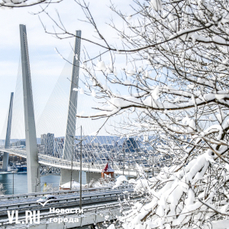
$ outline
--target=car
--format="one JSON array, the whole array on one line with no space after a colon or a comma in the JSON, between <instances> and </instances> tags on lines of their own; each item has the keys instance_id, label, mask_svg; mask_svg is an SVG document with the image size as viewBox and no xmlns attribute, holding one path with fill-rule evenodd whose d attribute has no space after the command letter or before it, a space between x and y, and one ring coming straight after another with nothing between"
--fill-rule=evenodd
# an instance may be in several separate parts
<instances>
[{"instance_id":1,"label":"car","mask_svg":"<svg viewBox=\"0 0 229 229\"><path fill-rule=\"evenodd\" d=\"M36 201L37 203L43 205L43 206L47 203L51 202L57 199L57 197L53 195L46 195L42 197Z\"/></svg>"}]
</instances>

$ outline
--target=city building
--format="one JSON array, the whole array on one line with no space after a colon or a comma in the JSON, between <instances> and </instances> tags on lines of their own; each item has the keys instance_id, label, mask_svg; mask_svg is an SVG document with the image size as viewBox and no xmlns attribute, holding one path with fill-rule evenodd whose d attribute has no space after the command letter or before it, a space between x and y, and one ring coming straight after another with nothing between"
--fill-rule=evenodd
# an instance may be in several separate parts
<instances>
[{"instance_id":1,"label":"city building","mask_svg":"<svg viewBox=\"0 0 229 229\"><path fill-rule=\"evenodd\" d=\"M42 153L46 154L47 155L52 155L53 157L54 153L54 134L50 133L46 133L48 134L42 134L41 137L41 145Z\"/></svg>"}]
</instances>

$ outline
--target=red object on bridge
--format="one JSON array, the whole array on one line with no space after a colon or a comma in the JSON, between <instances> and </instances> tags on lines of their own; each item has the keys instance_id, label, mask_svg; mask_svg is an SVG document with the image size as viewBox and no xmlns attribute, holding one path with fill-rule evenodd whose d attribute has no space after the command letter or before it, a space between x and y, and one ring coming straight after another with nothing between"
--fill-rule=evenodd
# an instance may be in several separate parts
<instances>
[{"instance_id":1,"label":"red object on bridge","mask_svg":"<svg viewBox=\"0 0 229 229\"><path fill-rule=\"evenodd\" d=\"M108 175L109 176L110 174L111 178L114 178L114 171L109 164L110 163L107 163L101 174L101 177L104 178L104 174Z\"/></svg>"}]
</instances>

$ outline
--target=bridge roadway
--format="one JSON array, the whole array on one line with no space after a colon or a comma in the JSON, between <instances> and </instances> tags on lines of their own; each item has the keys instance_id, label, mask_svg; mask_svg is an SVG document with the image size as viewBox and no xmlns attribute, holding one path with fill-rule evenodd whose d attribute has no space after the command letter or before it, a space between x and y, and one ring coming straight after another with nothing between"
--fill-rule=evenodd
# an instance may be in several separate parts
<instances>
[{"instance_id":1,"label":"bridge roadway","mask_svg":"<svg viewBox=\"0 0 229 229\"><path fill-rule=\"evenodd\" d=\"M26 216L19 216L17 224L13 219L14 222L10 222L9 219L3 220L0 221L0 229L25 229L29 228L34 229L54 229L83 228L95 228L94 225L104 223L105 221L109 222L111 220L115 220L121 215L120 208L120 202L116 202L112 203L108 203L100 205L96 205L83 207L83 212L76 211L79 213L64 213L58 212L57 214L57 209L53 209L52 208L48 214L41 213L39 216L39 220L35 222L30 222L30 219L28 219L28 223L26 223ZM129 210L130 206L126 202L122 202L122 210ZM74 210L69 208L69 211ZM63 209L58 209L60 211ZM51 211L53 210L56 212Z\"/></svg>"},{"instance_id":2,"label":"bridge roadway","mask_svg":"<svg viewBox=\"0 0 229 229\"><path fill-rule=\"evenodd\" d=\"M83 212L79 211L79 191L65 191L41 193L23 194L15 196L0 196L0 228L50 228L65 228L70 228L97 223L108 219L115 219L120 213L120 204L116 201L128 198L137 198L137 196L133 194L133 189L129 186L121 186L115 189L109 188L89 189L83 190L82 201L82 206ZM57 198L54 202L47 203L44 207L35 201L42 196L48 194L54 194ZM37 214L40 210L39 221L39 226L38 221L34 222L27 218L28 214ZM16 221L16 210L19 218ZM11 221L9 216L13 216L13 220ZM40 224L43 224L43 227L39 227ZM49 226L44 227L44 224Z\"/></svg>"},{"instance_id":3,"label":"bridge roadway","mask_svg":"<svg viewBox=\"0 0 229 229\"><path fill-rule=\"evenodd\" d=\"M38 160L39 164L58 168L72 170L70 169L79 171L80 169L80 162L73 161L71 165L71 161L60 158L55 157L42 154L38 153ZM82 166L82 170L85 171L90 172L101 173L102 169L105 167L106 163L102 163L104 164L94 162L92 166L92 163L83 163ZM123 170L115 161L112 166L115 171L115 174L119 174L120 175L124 173L125 174L123 175L136 177L137 173L136 169L130 167L130 168ZM6 148L0 148L0 152L8 152L6 153L12 154L25 158L27 158L26 150L22 149L14 148L4 149Z\"/></svg>"}]
</instances>

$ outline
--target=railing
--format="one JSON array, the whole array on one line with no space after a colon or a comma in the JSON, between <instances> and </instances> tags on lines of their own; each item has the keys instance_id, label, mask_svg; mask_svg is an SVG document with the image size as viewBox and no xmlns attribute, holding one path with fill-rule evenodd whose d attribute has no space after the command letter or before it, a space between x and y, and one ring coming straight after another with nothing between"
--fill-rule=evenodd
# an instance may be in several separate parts
<instances>
[{"instance_id":1,"label":"railing","mask_svg":"<svg viewBox=\"0 0 229 229\"><path fill-rule=\"evenodd\" d=\"M79 206L80 198L80 196L70 195L72 196L69 196L54 200L43 206L37 203L36 204L36 200L29 200L29 199L23 202L14 203L10 203L8 202L4 205L5 204L1 203L0 208L0 215L5 215L7 210L24 210L22 211L29 210L42 210L49 209L55 207L59 207L57 208L64 207L74 207ZM119 199L123 199L125 194L124 195L122 191L111 191L113 192L103 193L93 193L83 196L82 197L82 205L86 205L91 204L106 202L116 201Z\"/></svg>"},{"instance_id":2,"label":"railing","mask_svg":"<svg viewBox=\"0 0 229 229\"><path fill-rule=\"evenodd\" d=\"M26 199L34 197L41 197L47 195L62 195L73 194L79 195L80 191L81 190L58 190L60 191L46 192L39 192L26 194L8 195L0 196L0 201L7 200L22 199ZM125 190L130 189L133 187L130 185L123 185L113 189L112 188L112 187L93 188L86 189L82 189L82 192L85 193L89 193L96 190L97 192L101 192L113 190Z\"/></svg>"},{"instance_id":3,"label":"railing","mask_svg":"<svg viewBox=\"0 0 229 229\"><path fill-rule=\"evenodd\" d=\"M28 198L23 201L15 202L8 202L10 201L1 202L0 207L0 214L2 219L8 215L7 211L11 211L16 210L22 213L26 211L41 211L48 216L48 218L53 217L53 213L64 213L64 215L68 214L73 212L67 211L69 210L64 211L64 209L68 209L72 208L79 209L80 197L79 195L75 195L71 193L71 195L66 196L62 196L45 205L41 205L35 201L37 199ZM119 189L102 192L99 193L95 191L82 195L82 203L83 211L80 212L85 214L85 207L89 210L95 208L95 203L98 207L98 204L103 207L102 202L105 206L108 204L115 201L120 201L124 200L127 196L132 199L135 198L139 198L139 196L134 193L133 189L127 188L129 189L123 189L119 188ZM4 221L0 220L0 225L6 223L5 219ZM91 207L87 208L88 204ZM63 208L63 211L58 210ZM57 211L54 210L57 209Z\"/></svg>"}]
</instances>

